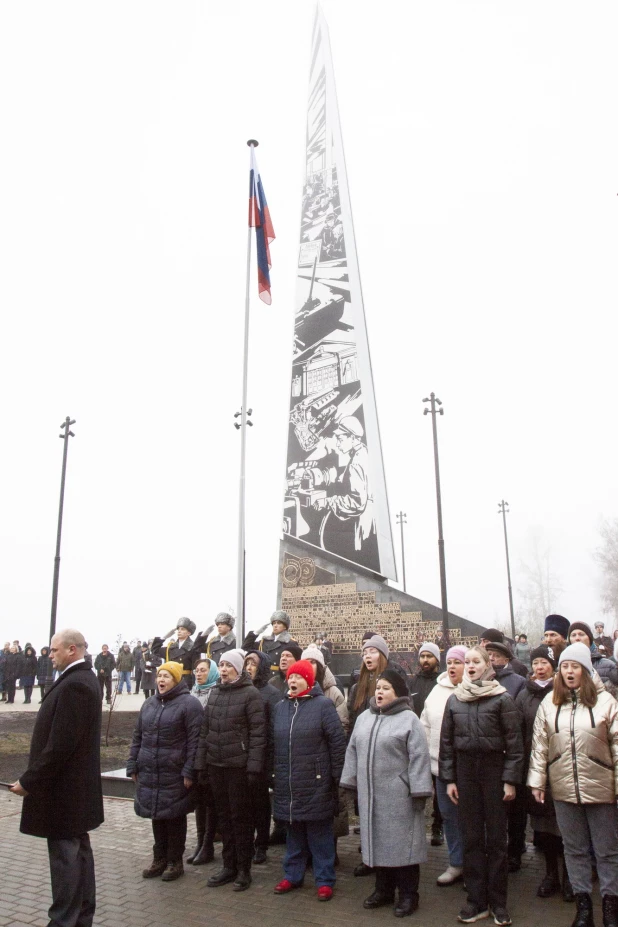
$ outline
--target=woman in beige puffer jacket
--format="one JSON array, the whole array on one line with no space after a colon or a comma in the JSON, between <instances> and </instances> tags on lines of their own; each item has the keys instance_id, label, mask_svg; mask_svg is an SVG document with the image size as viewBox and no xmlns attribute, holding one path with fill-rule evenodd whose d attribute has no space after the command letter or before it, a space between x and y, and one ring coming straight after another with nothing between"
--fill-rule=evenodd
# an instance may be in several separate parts
<instances>
[{"instance_id":1,"label":"woman in beige puffer jacket","mask_svg":"<svg viewBox=\"0 0 618 927\"><path fill-rule=\"evenodd\" d=\"M603 903L604 925L618 925L618 812L615 804L618 791L618 702L606 690L599 676L593 671L589 648L580 643L569 645L561 654L553 692L541 701L535 720L531 756L527 783L537 801L543 803L548 775L554 800L557 820L563 838L566 864L578 907L577 925L592 925L592 862L589 851L591 842L595 853Z\"/></svg>"}]
</instances>

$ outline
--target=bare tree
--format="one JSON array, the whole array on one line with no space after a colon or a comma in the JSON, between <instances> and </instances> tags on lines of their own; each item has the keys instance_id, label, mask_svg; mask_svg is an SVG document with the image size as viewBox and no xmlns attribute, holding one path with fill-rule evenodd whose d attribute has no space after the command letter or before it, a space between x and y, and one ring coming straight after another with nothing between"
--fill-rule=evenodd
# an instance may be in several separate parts
<instances>
[{"instance_id":1,"label":"bare tree","mask_svg":"<svg viewBox=\"0 0 618 927\"><path fill-rule=\"evenodd\" d=\"M556 611L563 589L559 578L552 566L551 548L544 538L542 530L536 527L529 532L530 553L526 560L520 560L518 567L519 586L517 591L519 606L516 612L516 622L518 633L525 632L534 643L543 637L544 617Z\"/></svg>"},{"instance_id":2,"label":"bare tree","mask_svg":"<svg viewBox=\"0 0 618 927\"><path fill-rule=\"evenodd\" d=\"M601 538L601 543L594 553L594 558L601 569L602 577L601 595L604 613L614 613L618 618L618 518L603 519L599 531Z\"/></svg>"}]
</instances>

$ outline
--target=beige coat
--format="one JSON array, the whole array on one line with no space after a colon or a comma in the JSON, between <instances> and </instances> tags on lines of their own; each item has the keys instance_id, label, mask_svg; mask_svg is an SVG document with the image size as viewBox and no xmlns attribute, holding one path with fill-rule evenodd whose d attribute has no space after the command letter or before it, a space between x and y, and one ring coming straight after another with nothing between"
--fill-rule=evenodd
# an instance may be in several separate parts
<instances>
[{"instance_id":1,"label":"beige coat","mask_svg":"<svg viewBox=\"0 0 618 927\"><path fill-rule=\"evenodd\" d=\"M534 725L532 749L527 783L530 788L545 789L548 775L554 799L572 803L614 803L618 792L618 702L606 690L596 672L593 676L598 696L596 705L591 709L585 707L578 701L554 705L551 693L542 700L538 709Z\"/></svg>"},{"instance_id":2,"label":"beige coat","mask_svg":"<svg viewBox=\"0 0 618 927\"><path fill-rule=\"evenodd\" d=\"M439 771L440 736L443 717L447 701L453 693L455 688L450 679L447 672L443 672L437 677L436 684L427 697L420 719L426 735L430 754L432 775L438 776Z\"/></svg>"},{"instance_id":3,"label":"beige coat","mask_svg":"<svg viewBox=\"0 0 618 927\"><path fill-rule=\"evenodd\" d=\"M336 684L336 680L331 670L327 666L325 670L323 688L324 695L332 701L336 709L345 732L347 734L349 730L349 715L345 697Z\"/></svg>"}]
</instances>

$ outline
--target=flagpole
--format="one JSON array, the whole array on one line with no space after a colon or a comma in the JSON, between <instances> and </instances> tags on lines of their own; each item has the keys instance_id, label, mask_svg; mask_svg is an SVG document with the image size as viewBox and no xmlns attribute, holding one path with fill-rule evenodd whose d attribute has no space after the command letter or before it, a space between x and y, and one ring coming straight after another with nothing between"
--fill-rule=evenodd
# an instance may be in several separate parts
<instances>
[{"instance_id":1,"label":"flagpole","mask_svg":"<svg viewBox=\"0 0 618 927\"><path fill-rule=\"evenodd\" d=\"M248 368L250 304L251 248L252 227L249 225L247 240L246 287L245 302L243 369L242 403L240 415L241 449L239 492L238 564L237 573L237 620L239 624L239 633L236 638L240 647L245 637L245 495L247 412ZM252 149L258 146L258 142L254 139L249 139L246 144Z\"/></svg>"}]
</instances>

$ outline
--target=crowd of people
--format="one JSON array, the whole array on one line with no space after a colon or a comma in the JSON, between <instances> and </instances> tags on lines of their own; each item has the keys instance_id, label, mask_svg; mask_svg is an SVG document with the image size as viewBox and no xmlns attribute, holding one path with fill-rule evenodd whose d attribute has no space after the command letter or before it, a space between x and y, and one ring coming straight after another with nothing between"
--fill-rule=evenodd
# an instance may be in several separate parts
<instances>
[{"instance_id":1,"label":"crowd of people","mask_svg":"<svg viewBox=\"0 0 618 927\"><path fill-rule=\"evenodd\" d=\"M468 898L455 917L464 924L492 917L496 925L512 924L508 909L509 874L520 870L529 823L536 849L544 855L546 872L536 891L540 900L558 894L577 907L572 927L593 927L592 883L599 878L604 927L618 927L618 701L618 666L603 626L547 615L542 642L532 646L522 634L512 643L496 628L484 631L477 646L454 645L443 651L431 640L418 645L418 671L409 677L381 634L368 630L361 643L361 659L346 696L329 668L330 648L321 638L304 649L292 636L289 615L277 610L269 623L236 644L233 617L223 612L216 617L217 637L208 640L214 627L196 635L195 623L185 618L166 636L140 645L141 684L148 694L140 709L126 770L136 786L135 812L153 822L153 858L142 877L174 881L184 874L188 814L195 812L197 842L185 862L199 866L215 859L217 834L221 840L221 865L206 882L213 889L231 883L234 892L250 889L252 866L265 863L270 844L285 842L282 877L272 888L278 896L300 888L311 868L318 901L330 901L336 882L337 838L349 832L349 814L358 814L361 860L353 875L375 877L374 887L362 904L368 910L391 905L396 918L411 915L419 906L420 867L427 859L425 803L433 801L431 844L447 843L448 867L436 879L442 889L463 882ZM101 699L115 658L104 647L94 661ZM135 671L135 654L127 644L115 659L119 674Z\"/></svg>"},{"instance_id":2,"label":"crowd of people","mask_svg":"<svg viewBox=\"0 0 618 927\"><path fill-rule=\"evenodd\" d=\"M303 650L291 635L288 615L278 611L271 617L272 633L259 640L267 625L248 635L238 649L231 616L217 615L218 638L208 651L190 623L180 649L157 639L152 648L166 661L157 668L157 694L142 706L126 772L136 780L136 812L152 819L155 852L143 878L178 879L183 873L188 811L196 811L197 844L186 860L197 866L215 859L215 833L222 835L221 867L206 882L211 889L231 883L235 892L250 888L252 866L266 861L269 843L285 840L283 877L272 889L284 895L302 886L310 866L319 901L329 901L336 883L337 837L348 832L349 811L359 814L361 860L354 875L374 875L375 883L363 906L369 910L390 904L396 917L408 916L418 908L420 867L427 859L425 805L433 799L432 844L447 843L449 865L436 881L441 888L464 882L468 898L456 917L464 924L492 917L495 924L508 925L508 874L520 870L528 821L547 870L538 888L539 899L557 894L576 903L575 927L592 927L591 881L598 873L605 927L618 927L618 829L616 825L616 787L618 763L618 704L614 697L618 669L601 629L553 615L546 618L543 642L531 647L523 634L512 645L499 630L489 629L472 649L457 644L444 652L431 640L418 646L418 671L410 678L379 633L367 632L361 644L361 662L345 698L327 664L323 646L313 644Z\"/></svg>"}]
</instances>

